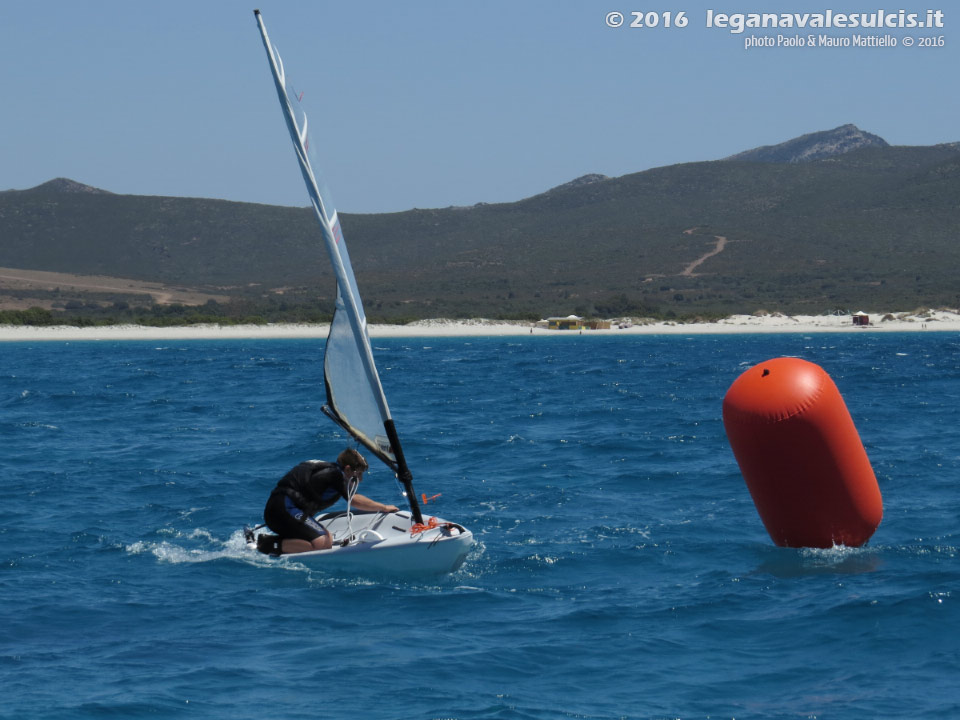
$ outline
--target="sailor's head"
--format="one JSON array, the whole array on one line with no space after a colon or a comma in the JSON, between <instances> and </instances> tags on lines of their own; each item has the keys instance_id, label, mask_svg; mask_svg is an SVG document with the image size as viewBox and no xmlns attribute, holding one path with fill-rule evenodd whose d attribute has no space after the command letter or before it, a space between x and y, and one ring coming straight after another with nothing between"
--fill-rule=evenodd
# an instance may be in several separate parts
<instances>
[{"instance_id":1,"label":"sailor's head","mask_svg":"<svg viewBox=\"0 0 960 720\"><path fill-rule=\"evenodd\" d=\"M347 448L340 453L337 459L337 463L344 471L349 476L362 480L362 474L368 469L368 465L364 457L356 450L352 448Z\"/></svg>"}]
</instances>

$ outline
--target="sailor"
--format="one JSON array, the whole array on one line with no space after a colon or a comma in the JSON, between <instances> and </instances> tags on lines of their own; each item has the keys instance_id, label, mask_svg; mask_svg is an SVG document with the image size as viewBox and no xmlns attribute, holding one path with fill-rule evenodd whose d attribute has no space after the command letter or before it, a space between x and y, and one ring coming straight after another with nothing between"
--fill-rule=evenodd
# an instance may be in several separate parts
<instances>
[{"instance_id":1,"label":"sailor","mask_svg":"<svg viewBox=\"0 0 960 720\"><path fill-rule=\"evenodd\" d=\"M351 447L339 454L336 463L313 460L303 462L294 467L278 482L266 504L264 512L265 524L280 537L261 536L257 546L265 553L294 553L332 548L332 539L329 533L314 517L316 513L332 505L340 498L349 499L351 507L362 511L396 512L398 507L380 503L355 492L350 500L350 493L362 479L368 465L362 455Z\"/></svg>"}]
</instances>

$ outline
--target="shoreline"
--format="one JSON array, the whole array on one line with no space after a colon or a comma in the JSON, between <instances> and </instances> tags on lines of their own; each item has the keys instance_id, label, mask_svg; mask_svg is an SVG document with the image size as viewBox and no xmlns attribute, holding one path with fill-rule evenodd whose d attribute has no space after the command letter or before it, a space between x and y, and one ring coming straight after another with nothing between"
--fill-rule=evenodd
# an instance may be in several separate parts
<instances>
[{"instance_id":1,"label":"shoreline","mask_svg":"<svg viewBox=\"0 0 960 720\"><path fill-rule=\"evenodd\" d=\"M570 330L552 330L538 324L525 321L511 322L480 319L460 320L425 320L403 325L371 324L368 328L371 338L544 336L569 337L603 337L641 335L680 335L703 334L879 332L944 331L960 332L960 312L944 309L920 311L915 313L870 313L871 324L865 327L853 326L851 316L767 315L734 315L714 322L682 323L668 321L652 322L637 321L625 328ZM95 327L54 326L22 326L0 325L0 342L47 341L241 339L326 339L329 324L204 325L161 327L126 325Z\"/></svg>"}]
</instances>

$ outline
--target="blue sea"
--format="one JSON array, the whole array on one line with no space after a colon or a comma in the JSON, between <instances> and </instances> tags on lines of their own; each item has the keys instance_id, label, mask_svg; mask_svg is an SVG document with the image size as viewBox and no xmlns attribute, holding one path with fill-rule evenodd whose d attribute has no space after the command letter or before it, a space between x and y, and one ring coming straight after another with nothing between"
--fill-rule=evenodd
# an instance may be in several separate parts
<instances>
[{"instance_id":1,"label":"blue sea","mask_svg":"<svg viewBox=\"0 0 960 720\"><path fill-rule=\"evenodd\" d=\"M348 440L322 413L321 340L0 342L0 718L402 719L815 718L960 718L960 337L956 333L844 334L376 339L376 359L419 494L439 495L424 509L470 527L478 543L455 574L427 579L359 577L270 560L245 549L240 528L258 522L268 493L281 475L302 459L333 458ZM871 459L884 499L884 520L866 547L822 550L777 548L766 534L725 438L720 403L731 383L751 365L787 354L821 364L840 388ZM372 467L362 492L401 505L398 485L386 468Z\"/></svg>"}]
</instances>

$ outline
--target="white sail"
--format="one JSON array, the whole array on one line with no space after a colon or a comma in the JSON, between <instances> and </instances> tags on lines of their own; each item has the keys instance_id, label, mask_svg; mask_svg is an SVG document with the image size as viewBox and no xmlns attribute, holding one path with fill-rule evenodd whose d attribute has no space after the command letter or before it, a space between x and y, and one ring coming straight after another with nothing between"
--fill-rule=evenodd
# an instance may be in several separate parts
<instances>
[{"instance_id":1,"label":"white sail","mask_svg":"<svg viewBox=\"0 0 960 720\"><path fill-rule=\"evenodd\" d=\"M337 214L326 187L319 182L310 158L313 153L308 132L308 118L302 106L302 94L294 90L286 74L281 58L270 41L259 11L254 11L269 60L281 106L300 167L323 237L337 281L336 309L325 349L324 371L328 406L323 410L367 448L393 469L409 476L405 468L399 468L397 455L387 434L387 428L392 428L392 419L374 361L367 331L366 319Z\"/></svg>"}]
</instances>

